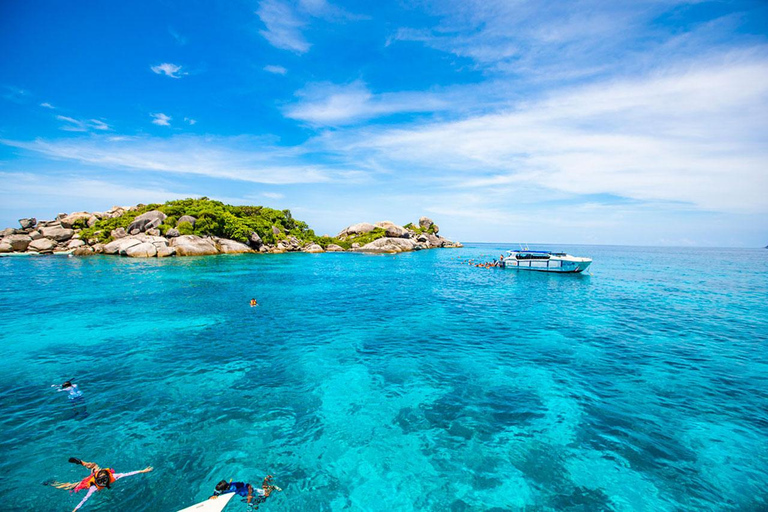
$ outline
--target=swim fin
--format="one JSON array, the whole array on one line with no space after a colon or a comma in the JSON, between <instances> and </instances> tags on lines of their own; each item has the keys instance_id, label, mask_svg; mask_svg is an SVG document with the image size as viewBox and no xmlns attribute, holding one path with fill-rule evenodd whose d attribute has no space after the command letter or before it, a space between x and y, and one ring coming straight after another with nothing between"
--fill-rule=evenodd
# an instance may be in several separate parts
<instances>
[{"instance_id":1,"label":"swim fin","mask_svg":"<svg viewBox=\"0 0 768 512\"><path fill-rule=\"evenodd\" d=\"M75 464L82 465L82 461L79 459L72 457L71 456L68 460L68 462Z\"/></svg>"}]
</instances>

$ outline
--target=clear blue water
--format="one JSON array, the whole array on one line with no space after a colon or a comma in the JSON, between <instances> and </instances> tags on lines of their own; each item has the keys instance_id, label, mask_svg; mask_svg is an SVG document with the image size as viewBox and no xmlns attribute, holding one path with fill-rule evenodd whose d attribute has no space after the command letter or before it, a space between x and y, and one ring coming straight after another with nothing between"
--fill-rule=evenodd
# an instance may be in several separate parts
<instances>
[{"instance_id":1,"label":"clear blue water","mask_svg":"<svg viewBox=\"0 0 768 512\"><path fill-rule=\"evenodd\" d=\"M768 497L768 250L668 249L593 246L565 247L569 253L594 257L592 275L555 275L474 268L459 259L498 256L503 246L474 245L461 250L437 250L393 256L342 254L183 258L146 261L104 257L0 258L0 386L0 488L5 510L71 510L80 498L40 484L49 479L76 481L85 475L66 460L70 455L128 472L152 464L156 471L126 479L92 497L85 511L173 511L207 497L219 479L259 481L269 471L283 490L261 510L670 510L766 510ZM49 386L74 377L84 395L85 411ZM252 295L262 306L249 308Z\"/></svg>"}]
</instances>

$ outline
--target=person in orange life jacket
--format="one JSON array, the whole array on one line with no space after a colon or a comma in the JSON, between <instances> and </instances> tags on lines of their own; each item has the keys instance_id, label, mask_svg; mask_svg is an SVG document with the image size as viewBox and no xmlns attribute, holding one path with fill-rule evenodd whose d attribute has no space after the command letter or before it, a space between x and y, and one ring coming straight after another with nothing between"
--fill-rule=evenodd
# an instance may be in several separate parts
<instances>
[{"instance_id":1,"label":"person in orange life jacket","mask_svg":"<svg viewBox=\"0 0 768 512\"><path fill-rule=\"evenodd\" d=\"M54 482L50 485L59 489L65 489L75 493L88 488L87 494L75 508L72 512L75 512L82 507L92 494L105 488L111 489L111 484L120 479L128 476L132 476L136 474L149 472L154 469L150 466L142 470L125 473L116 473L112 468L101 468L95 463L82 461L76 458L71 457L68 462L83 466L91 471L90 475L79 482L75 483L61 482Z\"/></svg>"}]
</instances>

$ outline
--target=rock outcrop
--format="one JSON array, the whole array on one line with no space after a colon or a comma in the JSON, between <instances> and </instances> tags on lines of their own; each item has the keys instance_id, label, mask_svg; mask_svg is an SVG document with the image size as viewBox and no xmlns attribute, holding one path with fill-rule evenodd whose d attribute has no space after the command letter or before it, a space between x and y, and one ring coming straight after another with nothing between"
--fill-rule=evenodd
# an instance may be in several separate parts
<instances>
[{"instance_id":1,"label":"rock outcrop","mask_svg":"<svg viewBox=\"0 0 768 512\"><path fill-rule=\"evenodd\" d=\"M237 254L250 253L254 251L247 245L233 240L227 239L218 238L214 241L218 246L220 252L224 254Z\"/></svg>"},{"instance_id":2,"label":"rock outcrop","mask_svg":"<svg viewBox=\"0 0 768 512\"><path fill-rule=\"evenodd\" d=\"M32 240L30 236L25 234L15 234L9 236L4 239L7 243L9 243L13 251L17 252L21 252L26 251Z\"/></svg>"},{"instance_id":3,"label":"rock outcrop","mask_svg":"<svg viewBox=\"0 0 768 512\"><path fill-rule=\"evenodd\" d=\"M351 236L369 233L377 227L372 224L363 222L363 223L354 224L346 228L339 233L336 237L342 239Z\"/></svg>"},{"instance_id":4,"label":"rock outcrop","mask_svg":"<svg viewBox=\"0 0 768 512\"><path fill-rule=\"evenodd\" d=\"M416 249L416 244L413 240L404 238L399 238L383 237L385 238L380 238L363 246L359 249L361 252L378 253L397 253L401 252L412 251Z\"/></svg>"},{"instance_id":5,"label":"rock outcrop","mask_svg":"<svg viewBox=\"0 0 768 512\"><path fill-rule=\"evenodd\" d=\"M187 215L184 215L179 218L176 223L176 227L185 222L189 223L193 228L195 224L197 219L195 217Z\"/></svg>"},{"instance_id":6,"label":"rock outcrop","mask_svg":"<svg viewBox=\"0 0 768 512\"><path fill-rule=\"evenodd\" d=\"M37 224L37 220L34 218L22 218L24 219L19 219L19 222L22 229L32 229Z\"/></svg>"},{"instance_id":7,"label":"rock outcrop","mask_svg":"<svg viewBox=\"0 0 768 512\"><path fill-rule=\"evenodd\" d=\"M320 246L321 245L316 244L310 244L302 249L302 252L311 253L322 253L326 251Z\"/></svg>"},{"instance_id":8,"label":"rock outcrop","mask_svg":"<svg viewBox=\"0 0 768 512\"><path fill-rule=\"evenodd\" d=\"M64 217L60 219L61 226L65 228L73 228L78 221L83 220L87 223L88 219L93 215L87 212L75 212Z\"/></svg>"},{"instance_id":9,"label":"rock outcrop","mask_svg":"<svg viewBox=\"0 0 768 512\"><path fill-rule=\"evenodd\" d=\"M52 239L58 242L68 241L74 234L74 230L69 228L65 228L60 225L54 225L49 227L44 227L39 230L43 237Z\"/></svg>"},{"instance_id":10,"label":"rock outcrop","mask_svg":"<svg viewBox=\"0 0 768 512\"><path fill-rule=\"evenodd\" d=\"M33 251L37 252L40 254L45 254L52 253L57 246L56 242L50 239L46 238L39 238L41 239L34 240L30 243L27 249Z\"/></svg>"},{"instance_id":11,"label":"rock outcrop","mask_svg":"<svg viewBox=\"0 0 768 512\"><path fill-rule=\"evenodd\" d=\"M326 235L317 239L301 240L279 225L272 225L268 233L261 233L271 242L266 242L257 232L251 231L246 242L208 236L180 235L189 226L195 226L197 218L185 214L176 221L176 226L185 225L180 229L163 224L168 217L161 210L152 210L123 223L127 228L120 227L110 230L108 239L105 230L98 229L98 221L120 217L129 212L147 208L142 205L133 207L114 207L104 212L79 212L58 214L55 220L39 221L34 218L19 218L20 229L8 228L0 232L0 254L17 253L39 254L66 253L81 256L100 254L140 258L226 254L303 252L308 253L341 252L347 250L371 253L394 253L443 247L461 247L461 244L452 242L438 235L438 226L428 217L420 217L418 229L412 225L400 226L390 221L381 221L374 224L364 222L350 225L339 233L337 243L327 243L330 237ZM104 245L100 242L105 239L110 241ZM313 240L324 241L323 246ZM86 226L93 229L82 231Z\"/></svg>"},{"instance_id":12,"label":"rock outcrop","mask_svg":"<svg viewBox=\"0 0 768 512\"><path fill-rule=\"evenodd\" d=\"M390 221L380 221L375 224L375 226L384 229L387 237L396 238L410 238L410 233L403 227L397 225Z\"/></svg>"},{"instance_id":13,"label":"rock outcrop","mask_svg":"<svg viewBox=\"0 0 768 512\"><path fill-rule=\"evenodd\" d=\"M177 256L197 256L218 254L218 250L214 241L208 238L204 238L194 235L183 235L172 239L171 246L175 248Z\"/></svg>"},{"instance_id":14,"label":"rock outcrop","mask_svg":"<svg viewBox=\"0 0 768 512\"><path fill-rule=\"evenodd\" d=\"M150 242L142 242L138 244L130 246L125 250L124 255L130 257L138 258L142 258L155 257L157 254L157 247Z\"/></svg>"},{"instance_id":15,"label":"rock outcrop","mask_svg":"<svg viewBox=\"0 0 768 512\"><path fill-rule=\"evenodd\" d=\"M152 210L136 217L126 230L130 234L136 234L147 231L147 230L159 227L167 217L164 213L157 210Z\"/></svg>"}]
</instances>

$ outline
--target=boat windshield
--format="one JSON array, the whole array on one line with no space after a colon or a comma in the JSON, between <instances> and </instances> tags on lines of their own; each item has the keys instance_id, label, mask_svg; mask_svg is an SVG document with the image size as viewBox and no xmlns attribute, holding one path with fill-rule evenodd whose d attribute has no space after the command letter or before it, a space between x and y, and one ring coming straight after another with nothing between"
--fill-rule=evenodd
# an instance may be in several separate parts
<instances>
[{"instance_id":1,"label":"boat windshield","mask_svg":"<svg viewBox=\"0 0 768 512\"><path fill-rule=\"evenodd\" d=\"M516 259L521 260L545 260L550 259L550 254L547 252L540 251L542 252L528 251L530 252L517 252L515 255Z\"/></svg>"}]
</instances>

